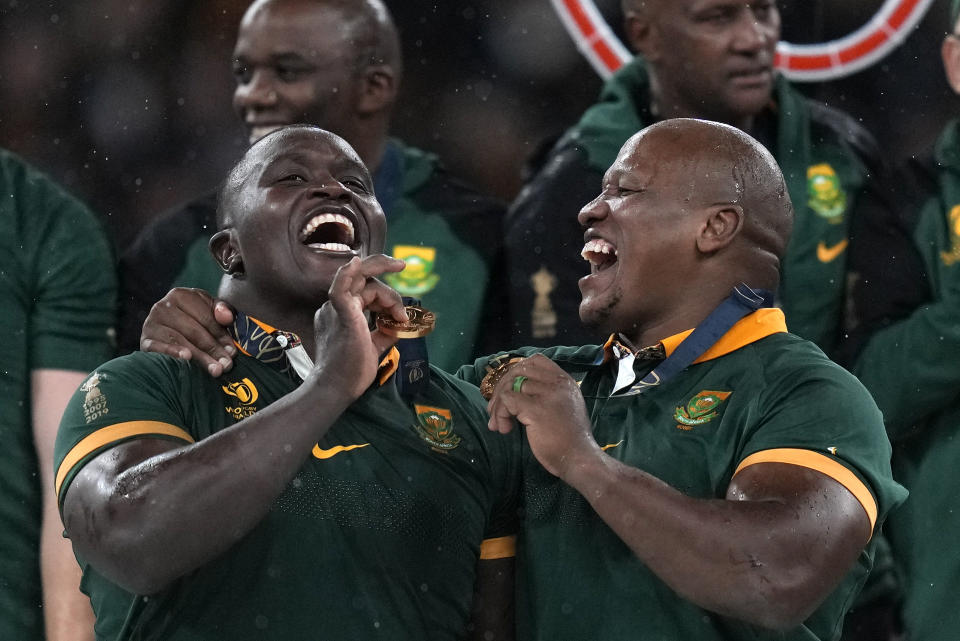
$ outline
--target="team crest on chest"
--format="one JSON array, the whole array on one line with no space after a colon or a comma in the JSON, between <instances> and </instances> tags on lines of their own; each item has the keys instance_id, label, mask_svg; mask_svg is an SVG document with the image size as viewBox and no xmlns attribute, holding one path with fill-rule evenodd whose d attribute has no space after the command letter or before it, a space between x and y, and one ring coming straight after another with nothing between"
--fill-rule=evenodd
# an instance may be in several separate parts
<instances>
[{"instance_id":1,"label":"team crest on chest","mask_svg":"<svg viewBox=\"0 0 960 641\"><path fill-rule=\"evenodd\" d=\"M391 286L403 295L416 297L428 293L436 287L439 277L434 271L436 256L436 248L430 247L396 245L393 250L393 256L406 261L406 266L401 272L388 274L384 277Z\"/></svg>"},{"instance_id":2,"label":"team crest on chest","mask_svg":"<svg viewBox=\"0 0 960 641\"><path fill-rule=\"evenodd\" d=\"M677 422L677 428L688 432L694 427L709 422L718 416L720 407L732 392L726 391L703 390L694 396L683 406L677 406L674 416Z\"/></svg>"},{"instance_id":3,"label":"team crest on chest","mask_svg":"<svg viewBox=\"0 0 960 641\"><path fill-rule=\"evenodd\" d=\"M414 405L418 423L414 426L418 434L436 451L445 452L456 448L461 442L462 438L453 432L453 424L452 411L445 409L422 405Z\"/></svg>"},{"instance_id":4,"label":"team crest on chest","mask_svg":"<svg viewBox=\"0 0 960 641\"><path fill-rule=\"evenodd\" d=\"M960 205L956 205L950 211L948 217L948 228L951 246L949 251L941 251L940 253L943 264L948 267L960 261Z\"/></svg>"},{"instance_id":5,"label":"team crest on chest","mask_svg":"<svg viewBox=\"0 0 960 641\"><path fill-rule=\"evenodd\" d=\"M836 172L829 164L824 163L810 166L807 171L807 181L808 205L819 215L832 223L840 223L843 219L843 214L847 206L847 195L843 190Z\"/></svg>"},{"instance_id":6,"label":"team crest on chest","mask_svg":"<svg viewBox=\"0 0 960 641\"><path fill-rule=\"evenodd\" d=\"M259 397L259 393L255 385L250 379L246 377L236 382L231 382L226 385L222 386L222 391L229 397L233 398L232 405L225 406L224 410L236 420L241 420L254 414L258 410L255 404Z\"/></svg>"}]
</instances>

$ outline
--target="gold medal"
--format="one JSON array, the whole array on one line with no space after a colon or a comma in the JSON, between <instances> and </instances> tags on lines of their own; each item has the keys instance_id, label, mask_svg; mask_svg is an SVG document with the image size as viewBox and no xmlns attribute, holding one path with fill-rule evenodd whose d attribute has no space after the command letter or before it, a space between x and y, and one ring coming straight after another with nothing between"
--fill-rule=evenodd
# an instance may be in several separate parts
<instances>
[{"instance_id":1,"label":"gold medal","mask_svg":"<svg viewBox=\"0 0 960 641\"><path fill-rule=\"evenodd\" d=\"M411 305L405 307L409 320L405 322L400 322L382 313L378 314L376 318L377 328L385 334L400 339L407 339L425 337L435 328L435 313L420 307Z\"/></svg>"}]
</instances>

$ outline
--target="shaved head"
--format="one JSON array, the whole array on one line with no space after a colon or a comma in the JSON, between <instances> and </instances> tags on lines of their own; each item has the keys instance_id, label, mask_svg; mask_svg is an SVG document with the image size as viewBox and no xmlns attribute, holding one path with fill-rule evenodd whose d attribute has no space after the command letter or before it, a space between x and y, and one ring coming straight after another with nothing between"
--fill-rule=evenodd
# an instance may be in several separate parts
<instances>
[{"instance_id":1,"label":"shaved head","mask_svg":"<svg viewBox=\"0 0 960 641\"><path fill-rule=\"evenodd\" d=\"M649 153L651 143L656 151L660 171L676 172L686 178L679 183L677 197L689 205L691 210L727 204L737 207L742 213L742 227L730 247L737 249L738 259L748 268L760 267L759 263L770 263L779 271L779 262L785 254L793 223L793 209L782 172L770 152L751 136L734 127L720 123L694 119L673 119L660 122L636 134L627 144L643 153Z\"/></svg>"}]
</instances>

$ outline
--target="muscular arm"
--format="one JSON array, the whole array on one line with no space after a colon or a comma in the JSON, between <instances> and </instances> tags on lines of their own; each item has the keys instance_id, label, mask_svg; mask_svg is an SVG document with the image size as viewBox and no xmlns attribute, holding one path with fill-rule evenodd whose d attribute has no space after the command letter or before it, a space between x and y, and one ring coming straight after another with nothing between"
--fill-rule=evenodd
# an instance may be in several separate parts
<instances>
[{"instance_id":1,"label":"muscular arm","mask_svg":"<svg viewBox=\"0 0 960 641\"><path fill-rule=\"evenodd\" d=\"M746 467L734 476L723 499L691 498L649 474L610 457L596 443L579 388L569 376L547 358L539 355L522 360L500 382L490 404L491 428L502 432L512 430L512 416L525 426L530 449L545 468L582 494L596 512L655 574L681 596L703 608L771 629L789 629L806 619L847 573L871 535L870 519L854 495L831 477L804 467L779 463L759 463ZM515 375L527 376L520 393L511 390Z\"/></svg>"},{"instance_id":2,"label":"muscular arm","mask_svg":"<svg viewBox=\"0 0 960 641\"><path fill-rule=\"evenodd\" d=\"M862 507L847 489L826 475L806 468L780 463L761 463L744 469L732 480L724 500L692 499L646 473L626 465L598 451L566 467L561 478L584 495L598 514L649 568L680 595L706 609L772 629L789 629L805 620L846 574L870 536L869 521Z\"/></svg>"},{"instance_id":3,"label":"muscular arm","mask_svg":"<svg viewBox=\"0 0 960 641\"><path fill-rule=\"evenodd\" d=\"M69 398L85 377L84 373L74 371L42 369L31 372L33 432L42 483L42 515L40 553L45 629L47 641L92 641L94 618L89 599L79 591L81 572L68 540L62 536L63 529L57 507L57 500L52 488L54 443L61 416Z\"/></svg>"},{"instance_id":4,"label":"muscular arm","mask_svg":"<svg viewBox=\"0 0 960 641\"><path fill-rule=\"evenodd\" d=\"M402 270L403 262L379 256L350 262L340 269L330 291L330 300L322 306L316 316L317 355L315 368L299 388L252 416L197 443L182 447L160 439L141 439L119 445L100 454L77 474L67 491L63 507L64 523L79 553L107 577L139 595L153 593L223 552L250 531L262 518L299 469L313 447L348 406L367 388L375 376L380 354L396 340L368 329L364 309L389 311L399 320L406 320L398 294L371 278L381 272Z\"/></svg>"}]
</instances>

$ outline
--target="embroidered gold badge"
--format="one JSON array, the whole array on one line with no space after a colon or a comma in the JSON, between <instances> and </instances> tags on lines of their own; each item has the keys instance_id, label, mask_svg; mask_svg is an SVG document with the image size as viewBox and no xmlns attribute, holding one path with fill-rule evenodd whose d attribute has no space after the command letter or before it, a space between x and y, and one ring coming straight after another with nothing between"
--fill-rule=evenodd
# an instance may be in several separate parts
<instances>
[{"instance_id":1,"label":"embroidered gold badge","mask_svg":"<svg viewBox=\"0 0 960 641\"><path fill-rule=\"evenodd\" d=\"M89 423L109 413L106 396L102 392L99 387L100 382L106 377L95 370L80 387L79 390L85 393L82 409L86 423Z\"/></svg>"}]
</instances>

